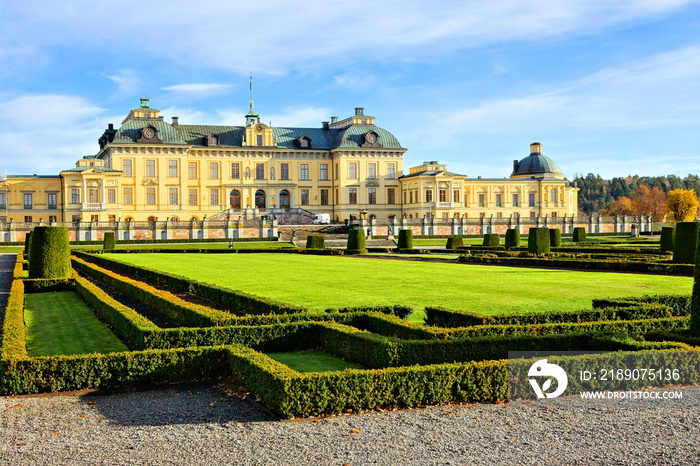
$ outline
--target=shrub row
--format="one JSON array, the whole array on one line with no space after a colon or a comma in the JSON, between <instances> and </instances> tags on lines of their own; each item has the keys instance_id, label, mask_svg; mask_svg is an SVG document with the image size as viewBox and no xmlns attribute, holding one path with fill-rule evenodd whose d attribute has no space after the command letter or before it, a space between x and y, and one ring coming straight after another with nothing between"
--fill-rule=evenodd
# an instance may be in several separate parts
<instances>
[{"instance_id":1,"label":"shrub row","mask_svg":"<svg viewBox=\"0 0 700 466\"><path fill-rule=\"evenodd\" d=\"M673 309L669 306L657 303L649 304L636 303L636 306L622 307L609 307L601 308L596 306L589 310L558 311L523 313L496 315L485 315L469 311L455 310L450 310L439 307L425 307L427 316L426 325L450 328L483 325L523 325L572 322L577 323L616 320L632 320L665 318L673 316Z\"/></svg>"},{"instance_id":2,"label":"shrub row","mask_svg":"<svg viewBox=\"0 0 700 466\"><path fill-rule=\"evenodd\" d=\"M24 279L25 291L27 293L52 292L74 290L75 288L75 281L73 277L69 278L38 279Z\"/></svg>"},{"instance_id":3,"label":"shrub row","mask_svg":"<svg viewBox=\"0 0 700 466\"><path fill-rule=\"evenodd\" d=\"M608 270L626 272L635 272L684 275L692 276L693 272L693 264L673 264L653 262L633 262L625 260L600 260L576 258L578 259L530 257L489 257L460 255L458 262L534 266L549 268L584 269L599 270Z\"/></svg>"},{"instance_id":4,"label":"shrub row","mask_svg":"<svg viewBox=\"0 0 700 466\"><path fill-rule=\"evenodd\" d=\"M106 258L102 255L91 255L75 251L73 254L93 263L111 268L123 273L135 276L146 281L159 284L175 290L189 293L219 304L225 307L247 315L251 314L256 315L281 314L307 312L306 308L278 302L267 298L259 297L242 292L200 282L192 279L147 268L139 267Z\"/></svg>"},{"instance_id":5,"label":"shrub row","mask_svg":"<svg viewBox=\"0 0 700 466\"><path fill-rule=\"evenodd\" d=\"M325 313L370 313L375 312L399 317L400 319L404 319L413 312L412 308L402 305L394 305L390 306L363 306L340 308L329 308L325 309Z\"/></svg>"},{"instance_id":6,"label":"shrub row","mask_svg":"<svg viewBox=\"0 0 700 466\"><path fill-rule=\"evenodd\" d=\"M18 357L22 358L27 357L26 342L26 329L24 319L24 284L22 279L13 279L8 297L4 314L4 319L2 331L2 338L0 348L0 359L14 357Z\"/></svg>"},{"instance_id":7,"label":"shrub row","mask_svg":"<svg viewBox=\"0 0 700 466\"><path fill-rule=\"evenodd\" d=\"M672 309L672 316L686 316L690 315L691 301L691 297L684 295L646 295L638 297L629 297L606 299L593 299L592 304L593 308L620 307L636 307L641 303L660 304L668 306Z\"/></svg>"}]
</instances>

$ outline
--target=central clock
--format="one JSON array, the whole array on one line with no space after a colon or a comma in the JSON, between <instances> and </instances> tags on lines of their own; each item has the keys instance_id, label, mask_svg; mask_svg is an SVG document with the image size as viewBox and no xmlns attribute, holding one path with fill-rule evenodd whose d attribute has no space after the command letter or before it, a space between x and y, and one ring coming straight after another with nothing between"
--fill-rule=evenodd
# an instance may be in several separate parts
<instances>
[{"instance_id":1,"label":"central clock","mask_svg":"<svg viewBox=\"0 0 700 466\"><path fill-rule=\"evenodd\" d=\"M149 127L143 130L143 136L148 139L152 139L155 135L155 131L154 129Z\"/></svg>"}]
</instances>

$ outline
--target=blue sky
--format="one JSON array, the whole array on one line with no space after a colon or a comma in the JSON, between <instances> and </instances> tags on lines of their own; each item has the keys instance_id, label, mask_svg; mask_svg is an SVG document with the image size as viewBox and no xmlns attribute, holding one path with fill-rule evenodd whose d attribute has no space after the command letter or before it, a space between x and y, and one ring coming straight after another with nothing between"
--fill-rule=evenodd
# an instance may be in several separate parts
<instances>
[{"instance_id":1,"label":"blue sky","mask_svg":"<svg viewBox=\"0 0 700 466\"><path fill-rule=\"evenodd\" d=\"M109 122L118 125L143 95L167 118L179 115L181 124L243 124L249 101L248 74L253 69L255 109L264 121L279 126L318 126L333 115L346 118L360 105L407 148L404 169L430 159L446 163L452 171L474 177L509 177L513 160L528 156L530 142L542 142L544 153L556 160L567 177L592 172L606 177L700 173L700 1L669 0L589 1L451 1L221 1L19 2L0 0L0 171L10 174L54 174L73 165L80 156L97 153L97 140Z\"/></svg>"}]
</instances>

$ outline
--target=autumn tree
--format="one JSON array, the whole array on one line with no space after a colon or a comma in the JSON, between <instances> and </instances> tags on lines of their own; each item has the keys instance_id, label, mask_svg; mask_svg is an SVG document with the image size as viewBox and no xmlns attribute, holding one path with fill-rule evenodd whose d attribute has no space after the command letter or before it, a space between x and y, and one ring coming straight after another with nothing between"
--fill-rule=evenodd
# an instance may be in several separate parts
<instances>
[{"instance_id":1,"label":"autumn tree","mask_svg":"<svg viewBox=\"0 0 700 466\"><path fill-rule=\"evenodd\" d=\"M635 214L631 199L625 196L622 196L617 199L611 202L606 209L601 212L601 216L613 216L617 215L622 216L632 215Z\"/></svg>"},{"instance_id":2,"label":"autumn tree","mask_svg":"<svg viewBox=\"0 0 700 466\"><path fill-rule=\"evenodd\" d=\"M665 206L665 212L669 219L673 221L680 222L690 221L694 220L697 214L700 203L694 190L675 189L668 194Z\"/></svg>"},{"instance_id":3,"label":"autumn tree","mask_svg":"<svg viewBox=\"0 0 700 466\"><path fill-rule=\"evenodd\" d=\"M644 185L639 185L632 190L631 199L634 214L644 216L651 216L653 221L661 221L664 217L666 205L666 193L660 188L656 186L652 187L651 189Z\"/></svg>"}]
</instances>

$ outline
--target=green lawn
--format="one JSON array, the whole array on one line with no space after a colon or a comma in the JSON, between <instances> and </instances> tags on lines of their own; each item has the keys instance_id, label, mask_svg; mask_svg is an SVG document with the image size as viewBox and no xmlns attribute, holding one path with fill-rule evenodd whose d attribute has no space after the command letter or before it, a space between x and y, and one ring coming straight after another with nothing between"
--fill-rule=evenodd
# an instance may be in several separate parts
<instances>
[{"instance_id":1,"label":"green lawn","mask_svg":"<svg viewBox=\"0 0 700 466\"><path fill-rule=\"evenodd\" d=\"M314 256L290 254L194 255L193 254L140 254L112 256L114 259L193 278L201 281L319 310L332 307L402 304L420 310L427 306L440 306L492 314L515 312L582 309L591 307L591 299L661 293L691 294L692 278L656 275L587 272L443 263L418 262L351 257Z\"/></svg>"},{"instance_id":2,"label":"green lawn","mask_svg":"<svg viewBox=\"0 0 700 466\"><path fill-rule=\"evenodd\" d=\"M354 363L350 363L323 352L315 351L296 351L298 352L276 353L268 353L267 356L287 366L296 371L306 373L317 372L340 371L347 369L364 369L364 367Z\"/></svg>"},{"instance_id":3,"label":"green lawn","mask_svg":"<svg viewBox=\"0 0 700 466\"><path fill-rule=\"evenodd\" d=\"M27 327L27 335L26 339L28 354L33 357L42 356L83 354L92 353L106 353L128 351L127 347L106 327L74 292L51 292L49 293L33 293L25 295L25 320Z\"/></svg>"}]
</instances>

